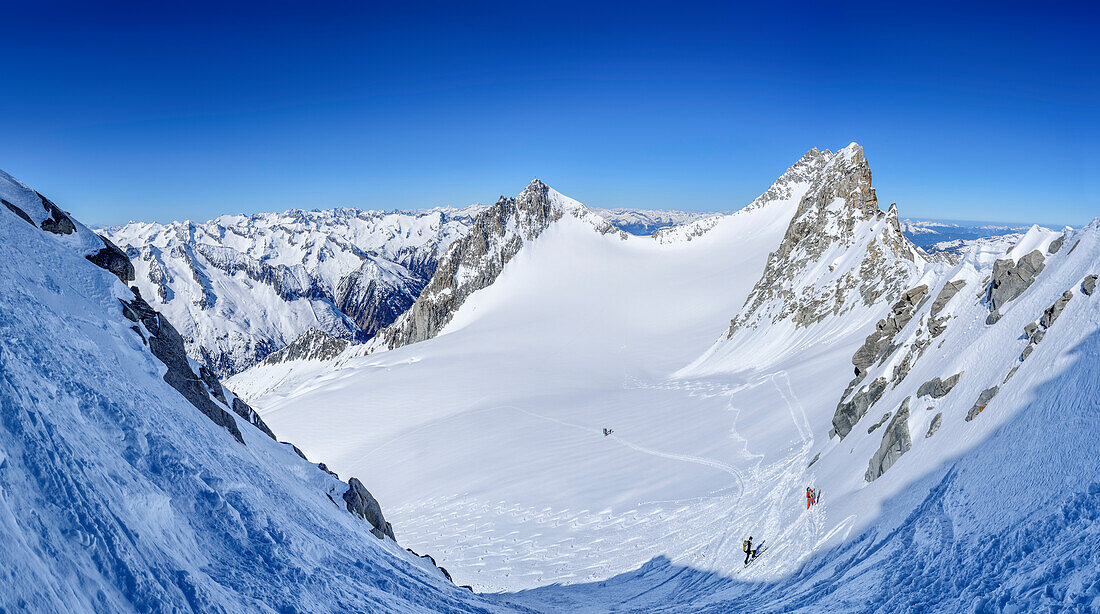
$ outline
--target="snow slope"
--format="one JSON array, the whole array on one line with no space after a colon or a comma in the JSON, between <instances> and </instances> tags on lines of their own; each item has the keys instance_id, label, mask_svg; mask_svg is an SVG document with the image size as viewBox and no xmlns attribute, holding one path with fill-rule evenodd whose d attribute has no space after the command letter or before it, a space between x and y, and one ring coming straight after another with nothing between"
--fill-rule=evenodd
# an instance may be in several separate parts
<instances>
[{"instance_id":1,"label":"snow slope","mask_svg":"<svg viewBox=\"0 0 1100 614\"><path fill-rule=\"evenodd\" d=\"M926 259L902 237L895 213L878 209L861 150L854 144L836 153L811 151L753 205L717 220L696 222L648 238L602 235L578 218L564 215L519 250L491 285L472 293L434 339L364 355L352 348L334 360L264 365L233 378L233 385L256 405L275 430L342 471L384 467L372 486L410 545L436 554L458 582L501 593L496 602L546 611L789 611L794 610L895 611L926 606L935 611L1097 607L1097 433L1096 393L1100 304L1081 287L1100 261L1100 223L1066 232L1060 251L1049 252L1062 234L1035 228L1009 256L1015 263L1034 248L1044 252L1045 270L990 324L987 285L999 254L979 246L956 265ZM843 438L833 432L839 408L881 377L887 386ZM853 386L853 359L883 319L899 325ZM1069 290L1074 294L1040 343L1031 343L1023 330ZM769 544L766 557L742 572L741 540L751 534ZM961 372L957 385L940 399L916 394L924 382ZM1043 496L1006 496L1004 491L1027 492L1016 470L1017 457ZM1045 533L1053 536L1056 558L1024 556ZM823 501L806 511L805 487L821 486ZM950 300L937 301L948 281L967 281ZM999 393L983 405L975 401L995 384Z\"/></svg>"},{"instance_id":2,"label":"snow slope","mask_svg":"<svg viewBox=\"0 0 1100 614\"><path fill-rule=\"evenodd\" d=\"M100 238L23 184L0 171L0 396L0 573L0 612L386 612L493 611L497 608L446 581L440 572L392 541L374 538L367 522L348 513L340 499L347 485L228 411L242 439L212 421L165 381L166 366L149 350L157 331L141 328L125 316L120 301L132 301L135 295L111 273L88 260L106 246ZM359 472L369 484L373 475Z\"/></svg>"},{"instance_id":3,"label":"snow slope","mask_svg":"<svg viewBox=\"0 0 1100 614\"><path fill-rule=\"evenodd\" d=\"M443 208L414 212L390 212L343 209L223 216L205 223L181 222L166 224L136 222L103 230L106 236L128 252L137 270L137 285L149 302L179 326L192 357L208 363L221 377L239 372L294 341L312 327L342 339L367 338L390 323L410 306L433 273L438 259L454 240L464 235L472 220L484 207L475 205L462 209Z\"/></svg>"}]
</instances>

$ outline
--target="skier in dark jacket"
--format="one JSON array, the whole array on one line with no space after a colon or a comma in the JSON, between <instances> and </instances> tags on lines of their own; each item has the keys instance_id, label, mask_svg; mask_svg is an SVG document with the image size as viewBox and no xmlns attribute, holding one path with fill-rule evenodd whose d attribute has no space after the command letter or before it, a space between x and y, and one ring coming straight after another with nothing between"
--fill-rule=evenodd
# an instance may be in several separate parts
<instances>
[{"instance_id":1,"label":"skier in dark jacket","mask_svg":"<svg viewBox=\"0 0 1100 614\"><path fill-rule=\"evenodd\" d=\"M743 550L746 552L745 565L748 565L752 558L754 554L752 547L752 541L753 537L751 535L747 540L743 542Z\"/></svg>"}]
</instances>

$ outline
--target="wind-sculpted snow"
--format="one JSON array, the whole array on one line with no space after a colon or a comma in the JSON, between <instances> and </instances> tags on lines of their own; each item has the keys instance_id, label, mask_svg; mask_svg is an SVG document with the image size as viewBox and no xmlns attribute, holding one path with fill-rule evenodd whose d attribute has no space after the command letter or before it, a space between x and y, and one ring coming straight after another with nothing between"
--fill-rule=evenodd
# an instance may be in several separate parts
<instances>
[{"instance_id":1,"label":"wind-sculpted snow","mask_svg":"<svg viewBox=\"0 0 1100 614\"><path fill-rule=\"evenodd\" d=\"M136 222L103 231L129 253L136 266L137 284L151 304L177 322L191 357L208 363L223 377L246 369L314 327L337 339L367 340L408 308L434 273L437 260L454 240L465 234L472 220L484 207L472 206L465 209L436 209L420 212L388 212L341 209L319 212L293 211L220 217L205 223L177 222L166 225Z\"/></svg>"}]
</instances>

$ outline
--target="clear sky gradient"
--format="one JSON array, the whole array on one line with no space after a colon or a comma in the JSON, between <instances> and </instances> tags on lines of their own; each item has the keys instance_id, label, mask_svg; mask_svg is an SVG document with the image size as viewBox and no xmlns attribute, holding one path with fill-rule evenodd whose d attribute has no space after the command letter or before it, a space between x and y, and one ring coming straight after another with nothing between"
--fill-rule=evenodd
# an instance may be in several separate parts
<instances>
[{"instance_id":1,"label":"clear sky gradient","mask_svg":"<svg viewBox=\"0 0 1100 614\"><path fill-rule=\"evenodd\" d=\"M999 3L982 6L842 2L719 4L465 3L421 4L350 2L245 5L141 2L60 3L47 1L4 8L0 29L4 58L0 81L0 167L38 189L91 225L140 220L208 219L223 213L345 206L392 209L489 202L520 191L534 176L590 206L722 210L741 208L810 147L835 149L855 140L865 146L882 205L897 201L902 216L1080 225L1100 214L1100 19L1085 3Z\"/></svg>"}]
</instances>

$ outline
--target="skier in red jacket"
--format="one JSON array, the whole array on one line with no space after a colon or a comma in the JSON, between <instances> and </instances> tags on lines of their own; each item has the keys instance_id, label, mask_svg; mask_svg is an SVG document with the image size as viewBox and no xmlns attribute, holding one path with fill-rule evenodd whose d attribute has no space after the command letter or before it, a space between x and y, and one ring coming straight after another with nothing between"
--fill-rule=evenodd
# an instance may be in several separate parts
<instances>
[{"instance_id":1,"label":"skier in red jacket","mask_svg":"<svg viewBox=\"0 0 1100 614\"><path fill-rule=\"evenodd\" d=\"M813 490L807 486L806 492L807 504L807 510L814 503Z\"/></svg>"}]
</instances>

